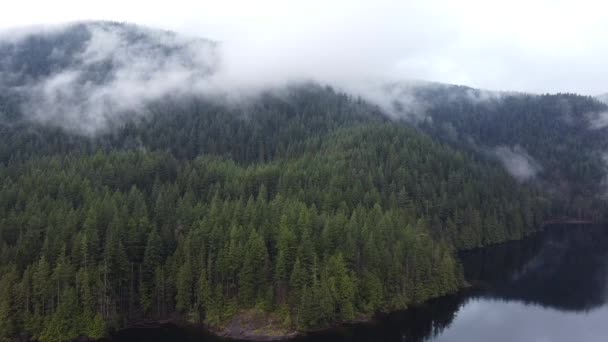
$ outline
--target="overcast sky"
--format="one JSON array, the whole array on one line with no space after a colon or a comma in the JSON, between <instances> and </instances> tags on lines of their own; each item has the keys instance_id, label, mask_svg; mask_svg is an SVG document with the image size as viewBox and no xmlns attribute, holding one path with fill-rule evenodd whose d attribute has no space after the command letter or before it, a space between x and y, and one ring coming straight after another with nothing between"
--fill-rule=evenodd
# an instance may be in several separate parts
<instances>
[{"instance_id":1,"label":"overcast sky","mask_svg":"<svg viewBox=\"0 0 608 342\"><path fill-rule=\"evenodd\" d=\"M456 1L430 0L419 1L355 0L214 0L129 1L122 0L86 1L80 0L21 0L7 2L0 13L0 29L39 24L48 24L79 20L100 19L124 21L172 30L190 35L202 36L223 42L229 52L228 59L239 60L237 72L256 77L266 75L327 79L357 77L389 77L395 79L419 79L469 85L488 89L539 92L576 92L593 95L608 92L608 67L604 65L608 59L608 5L602 1L518 0L503 1L461 0Z\"/></svg>"}]
</instances>

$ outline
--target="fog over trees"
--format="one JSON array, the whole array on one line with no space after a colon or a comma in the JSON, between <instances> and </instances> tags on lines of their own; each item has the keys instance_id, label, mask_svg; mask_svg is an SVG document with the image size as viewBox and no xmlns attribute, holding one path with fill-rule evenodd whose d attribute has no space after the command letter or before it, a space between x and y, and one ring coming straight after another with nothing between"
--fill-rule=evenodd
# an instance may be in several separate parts
<instances>
[{"instance_id":1,"label":"fog over trees","mask_svg":"<svg viewBox=\"0 0 608 342\"><path fill-rule=\"evenodd\" d=\"M327 84L304 80L253 88L225 73L217 42L125 24L94 22L75 24L0 42L0 291L0 341L19 337L44 341L65 341L81 336L99 338L136 322L171 318L220 328L227 320L251 309L279 318L286 329L305 331L398 309L459 290L463 285L463 271L455 252L522 238L542 228L544 220L562 216L599 221L606 218L606 105L591 97L569 94L543 95L491 92L465 87L414 81L376 84Z\"/></svg>"}]
</instances>

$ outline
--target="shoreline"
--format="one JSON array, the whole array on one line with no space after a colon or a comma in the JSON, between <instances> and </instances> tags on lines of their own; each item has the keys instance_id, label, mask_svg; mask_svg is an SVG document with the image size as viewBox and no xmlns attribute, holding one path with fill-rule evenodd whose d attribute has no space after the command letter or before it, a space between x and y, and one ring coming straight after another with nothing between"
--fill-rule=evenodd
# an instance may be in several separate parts
<instances>
[{"instance_id":1,"label":"shoreline","mask_svg":"<svg viewBox=\"0 0 608 342\"><path fill-rule=\"evenodd\" d=\"M111 341L113 335L129 329L139 329L154 328L171 325L181 328L201 330L210 335L222 338L244 341L275 341L288 340L333 329L359 324L366 324L371 323L378 317L392 314L406 310L412 306L423 305L438 298L454 295L477 287L477 285L470 283L465 280L456 291L427 299L418 303L411 303L406 307L401 309L378 312L368 316L362 315L355 319L350 321L335 322L329 325L310 330L301 331L285 327L273 313L268 313L255 309L245 310L228 319L219 326L210 326L204 323L194 323L176 318L140 322L119 330L102 339L106 341ZM478 249L522 240L546 230L544 225L538 230L532 231L521 239L506 240L491 245L457 252L464 253Z\"/></svg>"},{"instance_id":2,"label":"shoreline","mask_svg":"<svg viewBox=\"0 0 608 342\"><path fill-rule=\"evenodd\" d=\"M112 341L113 336L132 330L147 329L152 329L164 327L173 327L181 329L188 329L200 331L211 336L238 341L249 341L253 342L264 341L283 341L305 336L311 334L321 333L335 329L361 324L371 324L379 317L396 313L409 309L411 306L422 305L435 299L456 294L471 287L471 284L462 284L462 286L455 292L436 297L430 298L422 302L410 305L401 309L379 312L366 316L362 315L352 320L337 322L321 327L309 330L297 330L280 326L273 325L272 313L267 313L254 309L246 310L230 318L222 325L213 327L203 323L194 323L178 319L169 319L145 321L137 323L114 332L103 338L97 341ZM247 320L255 310L258 321L263 322L258 325L255 324L256 320ZM90 339L86 341L94 341Z\"/></svg>"},{"instance_id":3,"label":"shoreline","mask_svg":"<svg viewBox=\"0 0 608 342\"><path fill-rule=\"evenodd\" d=\"M72 341L86 342L84 341L98 341L111 342L117 336L135 330L157 329L165 327L168 328L186 329L194 331L199 331L211 336L240 341L280 341L289 340L310 334L319 333L333 329L359 324L372 323L377 315L383 315L401 311L405 309L382 313L378 313L371 316L362 316L356 319L350 321L338 322L325 326L314 329L302 331L283 327L273 326L271 318L259 325L255 325L255 321L244 320L255 310L250 310L240 313L229 319L221 326L214 327L203 323L194 323L178 319L168 319L141 321L119 330L114 331L107 336L97 340L92 339L82 336ZM266 319L273 314L264 313L257 311L258 318Z\"/></svg>"}]
</instances>

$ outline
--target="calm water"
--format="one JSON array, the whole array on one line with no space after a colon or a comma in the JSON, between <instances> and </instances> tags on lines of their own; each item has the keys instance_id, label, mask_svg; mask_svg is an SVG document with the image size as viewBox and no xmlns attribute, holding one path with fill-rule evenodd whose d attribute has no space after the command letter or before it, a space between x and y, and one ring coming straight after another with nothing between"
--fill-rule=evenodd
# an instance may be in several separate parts
<instances>
[{"instance_id":1,"label":"calm water","mask_svg":"<svg viewBox=\"0 0 608 342\"><path fill-rule=\"evenodd\" d=\"M557 342L586 341L608 341L608 226L573 226L553 226L546 232L519 242L514 242L466 253L461 256L467 280L475 286L457 295L444 297L402 312L380 317L373 323L338 328L300 338L296 341L316 342L343 341L438 341L447 342L464 341L468 342L483 341L504 342L521 341ZM119 341L220 341L199 329L183 329L172 326L150 329L133 329L122 332L114 338Z\"/></svg>"}]
</instances>

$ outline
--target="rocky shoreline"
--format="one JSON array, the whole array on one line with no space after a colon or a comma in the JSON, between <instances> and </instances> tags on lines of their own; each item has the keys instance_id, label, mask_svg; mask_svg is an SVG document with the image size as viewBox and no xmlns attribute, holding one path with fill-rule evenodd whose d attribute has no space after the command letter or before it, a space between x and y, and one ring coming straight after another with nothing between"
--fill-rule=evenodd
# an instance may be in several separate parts
<instances>
[{"instance_id":1,"label":"rocky shoreline","mask_svg":"<svg viewBox=\"0 0 608 342\"><path fill-rule=\"evenodd\" d=\"M354 320L347 322L337 322L334 324L309 331L300 331L290 328L286 328L284 322L276 316L254 309L243 311L226 321L221 326L213 327L203 324L194 323L176 319L172 319L148 321L139 322L116 332L115 334L119 334L124 331L134 329L156 329L171 326L177 328L192 328L198 330L202 330L211 335L223 338L245 341L280 341L292 339L309 333L320 332L344 325L353 324L364 323L372 321L372 317L360 317ZM74 341L83 342L95 341L85 337L81 337ZM111 342L113 333L109 337L103 338L97 341Z\"/></svg>"}]
</instances>

